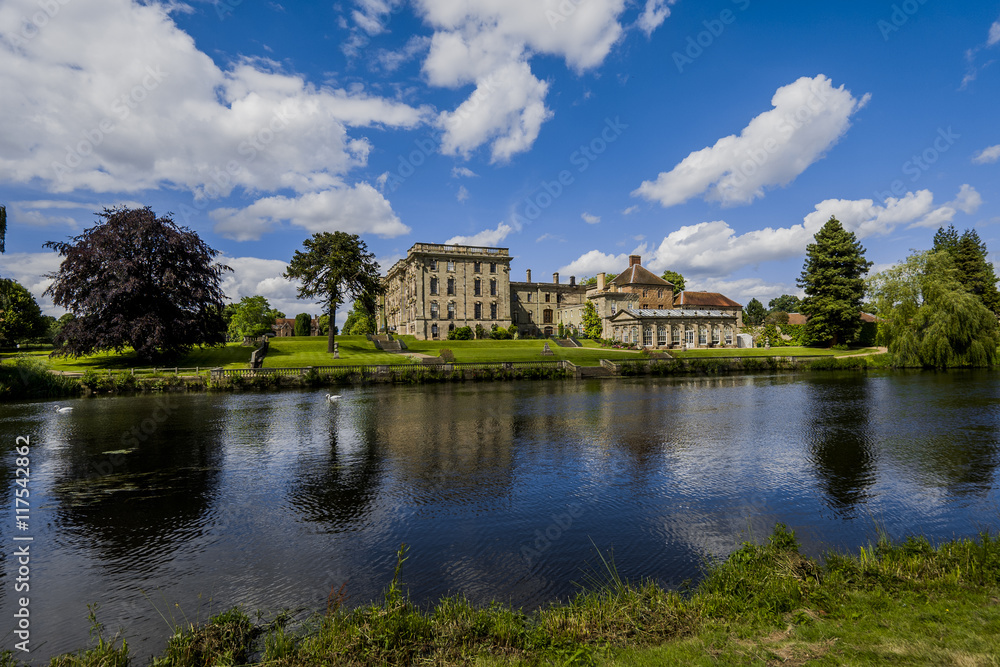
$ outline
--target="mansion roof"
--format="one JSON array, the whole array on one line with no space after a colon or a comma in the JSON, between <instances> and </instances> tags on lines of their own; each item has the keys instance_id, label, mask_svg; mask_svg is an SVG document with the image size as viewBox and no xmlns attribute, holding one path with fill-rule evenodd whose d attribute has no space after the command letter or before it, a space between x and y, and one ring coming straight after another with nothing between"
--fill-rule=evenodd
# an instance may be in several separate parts
<instances>
[{"instance_id":1,"label":"mansion roof","mask_svg":"<svg viewBox=\"0 0 1000 667\"><path fill-rule=\"evenodd\" d=\"M616 315L611 317L612 321L622 315L631 316L641 318L670 318L674 319L685 318L723 317L730 318L735 317L731 311L713 310L679 309L630 309L620 310Z\"/></svg>"},{"instance_id":2,"label":"mansion roof","mask_svg":"<svg viewBox=\"0 0 1000 667\"><path fill-rule=\"evenodd\" d=\"M673 284L647 270L637 262L611 280L609 284L619 286L623 286L633 284L663 286L671 286Z\"/></svg>"},{"instance_id":3,"label":"mansion roof","mask_svg":"<svg viewBox=\"0 0 1000 667\"><path fill-rule=\"evenodd\" d=\"M687 306L707 308L742 308L742 305L719 293L683 291L675 299L675 306L680 307Z\"/></svg>"}]
</instances>

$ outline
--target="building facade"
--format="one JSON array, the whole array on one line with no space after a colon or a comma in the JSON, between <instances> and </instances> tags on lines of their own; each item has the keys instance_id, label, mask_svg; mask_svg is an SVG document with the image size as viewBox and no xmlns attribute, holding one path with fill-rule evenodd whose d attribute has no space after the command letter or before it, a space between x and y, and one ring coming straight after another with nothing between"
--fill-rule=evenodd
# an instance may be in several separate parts
<instances>
[{"instance_id":1,"label":"building facade","mask_svg":"<svg viewBox=\"0 0 1000 667\"><path fill-rule=\"evenodd\" d=\"M602 337L647 347L694 347L735 346L741 322L742 306L718 293L688 291L675 294L673 285L642 267L640 255L629 256L629 267L609 281L604 273L598 274L594 285L577 284L575 276L561 283L559 273L553 274L551 282L534 282L529 268L524 282L511 282L509 249L417 243L408 252L407 257L397 262L383 279L386 292L380 307L380 326L391 333L415 335L418 339L446 339L449 331L459 327L481 325L487 332L495 326L508 328L514 325L520 337L557 335L560 324L571 333L582 332L585 305L592 302L602 322Z\"/></svg>"}]
</instances>

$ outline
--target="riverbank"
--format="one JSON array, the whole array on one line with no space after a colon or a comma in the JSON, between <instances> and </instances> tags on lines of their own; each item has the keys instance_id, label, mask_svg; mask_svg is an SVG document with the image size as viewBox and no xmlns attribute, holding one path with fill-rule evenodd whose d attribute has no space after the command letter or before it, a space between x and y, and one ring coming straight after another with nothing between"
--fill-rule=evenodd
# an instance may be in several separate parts
<instances>
[{"instance_id":1,"label":"riverbank","mask_svg":"<svg viewBox=\"0 0 1000 667\"><path fill-rule=\"evenodd\" d=\"M245 610L233 609L212 618L207 624L179 628L152 665L258 664L263 665L460 665L859 664L993 665L1000 654L1000 538L984 533L977 538L952 541L934 547L921 537L894 544L884 538L852 555L828 554L822 563L801 555L794 533L779 524L763 545L746 542L723 561L708 567L703 581L688 591L668 591L651 582L635 583L619 579L611 560L589 577L587 589L569 601L528 614L498 604L476 608L460 597L446 598L429 610L411 604L404 585L405 548L399 551L395 573L380 602L349 610L343 605L350 588L331 589L326 609L301 625L292 625L286 615L266 621L252 618ZM135 665L125 642L97 631L93 648L52 659L51 665ZM8 652L0 665L19 665Z\"/></svg>"},{"instance_id":2,"label":"riverbank","mask_svg":"<svg viewBox=\"0 0 1000 667\"><path fill-rule=\"evenodd\" d=\"M599 366L579 366L568 360L368 365L350 365L290 368L159 369L139 374L126 369L99 371L92 369L76 374L50 370L39 360L24 357L0 366L0 400L100 395L132 395L146 393L196 391L230 391L296 389L377 384L422 384L426 383L608 378L645 376L716 375L801 370L817 371L886 369L891 368L887 354L794 357L780 356L661 358L639 355L615 361L601 359Z\"/></svg>"}]
</instances>

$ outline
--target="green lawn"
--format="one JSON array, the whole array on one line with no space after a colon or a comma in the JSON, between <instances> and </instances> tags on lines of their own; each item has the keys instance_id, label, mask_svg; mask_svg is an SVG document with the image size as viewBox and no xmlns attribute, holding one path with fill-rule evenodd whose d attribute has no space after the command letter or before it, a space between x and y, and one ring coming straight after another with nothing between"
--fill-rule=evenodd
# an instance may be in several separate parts
<instances>
[{"instance_id":1,"label":"green lawn","mask_svg":"<svg viewBox=\"0 0 1000 667\"><path fill-rule=\"evenodd\" d=\"M75 358L66 356L49 358L49 351L29 351L28 356L43 360L54 370L74 372L83 372L90 369L115 369L148 368L152 364L138 361L131 350L122 354L107 352ZM168 362L170 367L191 368L212 368L216 367L231 368L241 368L247 366L252 351L251 347L243 347L238 343L228 343L224 346L197 348L176 360L159 362L165 367ZM4 361L13 360L18 355L14 353L1 353L0 360Z\"/></svg>"},{"instance_id":2,"label":"green lawn","mask_svg":"<svg viewBox=\"0 0 1000 667\"><path fill-rule=\"evenodd\" d=\"M302 367L340 365L383 364L410 364L414 361L408 356L381 351L364 336L336 336L340 360L335 360L327 350L328 341L326 335L313 337L275 337L271 339L268 353L264 361L264 368L285 367Z\"/></svg>"},{"instance_id":3,"label":"green lawn","mask_svg":"<svg viewBox=\"0 0 1000 667\"><path fill-rule=\"evenodd\" d=\"M401 336L410 351L437 356L441 349L449 349L454 353L456 362L487 362L553 360L568 360L577 365L599 365L599 359L638 359L638 353L634 351L608 349L593 345L586 346L582 348L563 348L550 341L549 346L554 355L543 357L541 353L546 341L538 339L504 340L475 340L469 341L443 340L420 341L410 336Z\"/></svg>"}]
</instances>

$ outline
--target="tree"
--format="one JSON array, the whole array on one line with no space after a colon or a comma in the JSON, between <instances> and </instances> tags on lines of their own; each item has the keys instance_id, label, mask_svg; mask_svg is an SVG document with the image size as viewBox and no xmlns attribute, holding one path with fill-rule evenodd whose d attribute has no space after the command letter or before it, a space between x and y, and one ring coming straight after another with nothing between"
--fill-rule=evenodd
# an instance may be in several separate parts
<instances>
[{"instance_id":1,"label":"tree","mask_svg":"<svg viewBox=\"0 0 1000 667\"><path fill-rule=\"evenodd\" d=\"M802 302L798 296L785 294L769 301L768 306L769 313L773 313L778 311L782 311L786 313L798 313Z\"/></svg>"},{"instance_id":2,"label":"tree","mask_svg":"<svg viewBox=\"0 0 1000 667\"><path fill-rule=\"evenodd\" d=\"M591 339L601 339L603 331L603 324L600 316L594 304L591 300L587 300L584 306L582 317L582 322L585 335Z\"/></svg>"},{"instance_id":3,"label":"tree","mask_svg":"<svg viewBox=\"0 0 1000 667\"><path fill-rule=\"evenodd\" d=\"M670 270L665 270L661 276L665 280L673 284L674 288L674 295L685 290L685 279L681 274Z\"/></svg>"},{"instance_id":4,"label":"tree","mask_svg":"<svg viewBox=\"0 0 1000 667\"><path fill-rule=\"evenodd\" d=\"M797 283L807 294L801 303L801 312L809 318L806 327L806 335L810 344L846 344L855 340L861 326L861 301L864 294L864 278L872 264L863 257L865 251L852 232L847 231L835 217L831 217L815 236L815 243L809 244L806 249L807 257L800 277Z\"/></svg>"},{"instance_id":5,"label":"tree","mask_svg":"<svg viewBox=\"0 0 1000 667\"><path fill-rule=\"evenodd\" d=\"M360 298L354 302L352 309L348 314L343 329L343 335L367 335L375 333L375 314L367 311L364 304Z\"/></svg>"},{"instance_id":6,"label":"tree","mask_svg":"<svg viewBox=\"0 0 1000 667\"><path fill-rule=\"evenodd\" d=\"M9 346L24 340L43 336L47 330L46 322L36 301L31 293L24 287L12 279L0 279L0 345Z\"/></svg>"},{"instance_id":7,"label":"tree","mask_svg":"<svg viewBox=\"0 0 1000 667\"><path fill-rule=\"evenodd\" d=\"M459 327L448 332L447 337L448 340L473 340L474 336L474 333L472 328L468 326L462 326L464 327Z\"/></svg>"},{"instance_id":8,"label":"tree","mask_svg":"<svg viewBox=\"0 0 1000 667\"><path fill-rule=\"evenodd\" d=\"M377 263L373 254L368 252L365 243L357 236L338 231L317 233L303 243L307 252L296 251L283 276L302 281L297 293L300 298L320 298L320 304L324 306L333 323L336 319L336 310L347 294L360 301L363 297L368 298L373 311L376 298L384 292ZM333 353L336 328L331 326L328 337L328 352Z\"/></svg>"},{"instance_id":9,"label":"tree","mask_svg":"<svg viewBox=\"0 0 1000 667\"><path fill-rule=\"evenodd\" d=\"M312 318L310 314L306 313L301 313L296 315L294 329L294 336L311 336L311 326Z\"/></svg>"},{"instance_id":10,"label":"tree","mask_svg":"<svg viewBox=\"0 0 1000 667\"><path fill-rule=\"evenodd\" d=\"M767 314L762 303L753 297L743 310L743 321L746 326L758 326L762 324Z\"/></svg>"},{"instance_id":11,"label":"tree","mask_svg":"<svg viewBox=\"0 0 1000 667\"><path fill-rule=\"evenodd\" d=\"M887 346L895 365L940 368L959 366L983 367L996 365L1000 334L996 317L978 298L962 286L954 261L947 250L915 253L899 264L868 278L867 288L879 310L878 341Z\"/></svg>"},{"instance_id":12,"label":"tree","mask_svg":"<svg viewBox=\"0 0 1000 667\"><path fill-rule=\"evenodd\" d=\"M329 315L324 314L317 317L317 322L318 334L322 336L328 334L330 326L330 320Z\"/></svg>"},{"instance_id":13,"label":"tree","mask_svg":"<svg viewBox=\"0 0 1000 667\"><path fill-rule=\"evenodd\" d=\"M206 245L195 232L175 224L169 215L159 218L149 206L140 208L104 208L96 225L68 242L48 242L44 246L55 249L64 258L46 293L52 295L54 303L67 309L77 317L64 326L56 341L65 353L77 356L103 350L121 351L130 346L142 361L185 353L195 345L211 345L224 342L222 274L232 269L213 261L219 252Z\"/></svg>"},{"instance_id":14,"label":"tree","mask_svg":"<svg viewBox=\"0 0 1000 667\"><path fill-rule=\"evenodd\" d=\"M284 318L284 313L272 308L267 299L259 295L244 297L234 305L227 330L228 339L232 341L241 341L246 337L254 338L273 331L273 326L278 318Z\"/></svg>"},{"instance_id":15,"label":"tree","mask_svg":"<svg viewBox=\"0 0 1000 667\"><path fill-rule=\"evenodd\" d=\"M971 229L964 232L961 236L952 254L959 282L970 292L978 297L986 307L996 314L1000 315L1000 297L996 285L997 279L992 265L988 260L988 251L975 230Z\"/></svg>"}]
</instances>

